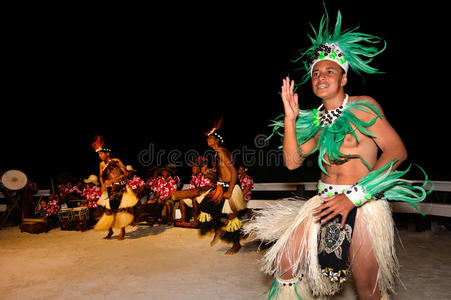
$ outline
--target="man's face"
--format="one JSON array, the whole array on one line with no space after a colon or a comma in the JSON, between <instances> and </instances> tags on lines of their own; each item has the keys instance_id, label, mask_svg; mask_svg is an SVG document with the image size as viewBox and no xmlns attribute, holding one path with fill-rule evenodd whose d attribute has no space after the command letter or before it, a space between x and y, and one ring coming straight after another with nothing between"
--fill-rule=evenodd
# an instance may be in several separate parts
<instances>
[{"instance_id":1,"label":"man's face","mask_svg":"<svg viewBox=\"0 0 451 300\"><path fill-rule=\"evenodd\" d=\"M332 61L327 60L323 60L317 63L316 63L312 71L312 87L314 94L320 98L324 99L331 95L335 95L342 87L346 85L347 81L346 75L341 67L336 63Z\"/></svg>"},{"instance_id":2,"label":"man's face","mask_svg":"<svg viewBox=\"0 0 451 300\"><path fill-rule=\"evenodd\" d=\"M161 173L162 175L165 179L169 177L170 174L168 170L164 169L164 171L163 169Z\"/></svg>"},{"instance_id":3,"label":"man's face","mask_svg":"<svg viewBox=\"0 0 451 300\"><path fill-rule=\"evenodd\" d=\"M209 137L208 135L207 141L207 145L210 147L214 146L218 144L218 139L215 137L211 135Z\"/></svg>"},{"instance_id":4,"label":"man's face","mask_svg":"<svg viewBox=\"0 0 451 300\"><path fill-rule=\"evenodd\" d=\"M195 176L196 175L200 173L200 169L199 166L196 165L192 167L192 172Z\"/></svg>"},{"instance_id":5,"label":"man's face","mask_svg":"<svg viewBox=\"0 0 451 300\"><path fill-rule=\"evenodd\" d=\"M105 161L107 157L109 154L105 152L101 151L98 152L99 158L103 161Z\"/></svg>"},{"instance_id":6,"label":"man's face","mask_svg":"<svg viewBox=\"0 0 451 300\"><path fill-rule=\"evenodd\" d=\"M242 166L240 166L237 171L240 175L243 175L245 172L244 167Z\"/></svg>"},{"instance_id":7,"label":"man's face","mask_svg":"<svg viewBox=\"0 0 451 300\"><path fill-rule=\"evenodd\" d=\"M208 169L207 165L203 165L201 168L201 172L204 174L206 174L208 170Z\"/></svg>"}]
</instances>

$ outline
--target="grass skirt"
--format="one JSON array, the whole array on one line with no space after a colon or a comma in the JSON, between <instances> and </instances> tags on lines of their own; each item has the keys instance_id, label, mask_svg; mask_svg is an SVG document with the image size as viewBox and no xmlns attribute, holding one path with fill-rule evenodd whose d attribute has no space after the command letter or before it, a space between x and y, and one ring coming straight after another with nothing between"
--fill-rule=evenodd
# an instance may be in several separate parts
<instances>
[{"instance_id":1,"label":"grass skirt","mask_svg":"<svg viewBox=\"0 0 451 300\"><path fill-rule=\"evenodd\" d=\"M95 223L94 230L99 231L104 231L108 230L113 227L113 226L115 219L115 214L111 214L107 215L105 212L96 224Z\"/></svg>"},{"instance_id":2,"label":"grass skirt","mask_svg":"<svg viewBox=\"0 0 451 300\"><path fill-rule=\"evenodd\" d=\"M133 220L133 215L127 212L122 212L122 211L108 215L105 212L99 220L94 227L94 230L99 231L106 231L112 228L117 229L123 228L129 225Z\"/></svg>"},{"instance_id":3,"label":"grass skirt","mask_svg":"<svg viewBox=\"0 0 451 300\"><path fill-rule=\"evenodd\" d=\"M126 186L126 190L123 195L121 201L120 206L119 204L119 209L127 208L132 207L136 205L139 199L136 196L132 189L127 185Z\"/></svg>"},{"instance_id":4,"label":"grass skirt","mask_svg":"<svg viewBox=\"0 0 451 300\"><path fill-rule=\"evenodd\" d=\"M246 209L247 205L246 201L245 201L243 193L239 185L235 184L232 194L231 199L237 210L238 211L240 211ZM225 214L229 214L233 213L229 203L229 199L225 199L223 208L222 209L222 213Z\"/></svg>"},{"instance_id":5,"label":"grass skirt","mask_svg":"<svg viewBox=\"0 0 451 300\"><path fill-rule=\"evenodd\" d=\"M303 282L308 285L309 289L314 296L332 296L342 289L342 284L331 282L328 278L323 276L318 265L318 233L321 225L313 218L313 209L319 206L322 201L320 196L315 196L305 202L301 201L282 201L278 204L272 205L256 213L253 219L244 226L244 233L255 239L265 242L275 242L273 246L266 252L262 260L262 271L271 275L283 274L289 271L293 277L299 274L304 274ZM394 224L391 216L391 212L388 202L384 200L370 201L358 208L355 226L365 226L371 239L372 249L379 265L377 283L382 293L393 291L396 280L399 274L399 267L395 252L394 241ZM282 267L282 257L288 259L289 267ZM352 256L349 261L352 265Z\"/></svg>"},{"instance_id":6,"label":"grass skirt","mask_svg":"<svg viewBox=\"0 0 451 300\"><path fill-rule=\"evenodd\" d=\"M99 231L105 231L111 228L119 229L125 227L130 224L133 220L133 215L123 210L127 208L132 207L138 202L138 199L130 187L126 184L126 189L123 194L119 206L119 211L115 212L111 211L110 202L108 195L105 191L98 201L98 205L105 207L109 212L104 213L94 227L94 230Z\"/></svg>"},{"instance_id":7,"label":"grass skirt","mask_svg":"<svg viewBox=\"0 0 451 300\"><path fill-rule=\"evenodd\" d=\"M136 205L139 199L136 196L131 188L127 185L126 184L126 189L122 196L120 206L119 204L119 209L132 207ZM103 192L101 196L98 200L97 203L98 205L106 208L111 210L108 193L107 192Z\"/></svg>"}]
</instances>

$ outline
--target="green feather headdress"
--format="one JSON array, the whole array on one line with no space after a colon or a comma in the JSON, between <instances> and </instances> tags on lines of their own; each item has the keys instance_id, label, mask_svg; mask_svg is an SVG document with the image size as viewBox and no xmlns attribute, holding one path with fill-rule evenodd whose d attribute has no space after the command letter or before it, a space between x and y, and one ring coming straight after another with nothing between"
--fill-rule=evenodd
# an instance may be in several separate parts
<instances>
[{"instance_id":1,"label":"green feather headdress","mask_svg":"<svg viewBox=\"0 0 451 300\"><path fill-rule=\"evenodd\" d=\"M342 31L341 27L342 23L342 17L340 11L338 11L335 26L331 32L329 29L329 16L325 8L325 13L321 19L318 30L317 30L310 24L314 35L309 37L312 44L310 47L299 51L301 55L294 62L304 59L303 66L300 70L304 70L306 73L303 77L300 86L308 81L311 76L311 71L314 64L319 61L325 59L335 61L347 72L348 65L355 72L360 75L362 72L370 74L384 73L369 65L373 58L385 50L386 46L386 42L376 36L359 32L357 32L358 27ZM383 42L383 49L379 49L374 45Z\"/></svg>"}]
</instances>

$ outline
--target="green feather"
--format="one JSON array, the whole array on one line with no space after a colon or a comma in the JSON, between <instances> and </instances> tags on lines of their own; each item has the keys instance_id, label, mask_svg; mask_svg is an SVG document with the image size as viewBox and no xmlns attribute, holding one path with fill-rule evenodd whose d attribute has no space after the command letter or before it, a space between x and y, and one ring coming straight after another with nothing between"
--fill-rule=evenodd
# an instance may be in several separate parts
<instances>
[{"instance_id":1,"label":"green feather","mask_svg":"<svg viewBox=\"0 0 451 300\"><path fill-rule=\"evenodd\" d=\"M279 289L279 284L275 277L273 281L273 282L268 292L268 298L266 299L270 300L275 298L277 293Z\"/></svg>"},{"instance_id":2,"label":"green feather","mask_svg":"<svg viewBox=\"0 0 451 300\"><path fill-rule=\"evenodd\" d=\"M300 295L297 289L297 285L299 284L295 284L294 287L295 292L298 299L299 300L303 300L303 299Z\"/></svg>"},{"instance_id":3,"label":"green feather","mask_svg":"<svg viewBox=\"0 0 451 300\"><path fill-rule=\"evenodd\" d=\"M389 163L378 169L369 173L363 178L356 183L361 186L365 192L373 196L379 194L383 194L383 199L395 201L401 201L406 202L419 211L417 204L416 203L423 201L432 191L433 186L423 169L416 165L423 173L425 177L424 182L422 186L414 186L412 181L401 178L407 174L411 168L410 164L407 169L403 171L393 171L393 167L397 160L393 158ZM431 189L427 192L424 190L427 183L431 183Z\"/></svg>"}]
</instances>

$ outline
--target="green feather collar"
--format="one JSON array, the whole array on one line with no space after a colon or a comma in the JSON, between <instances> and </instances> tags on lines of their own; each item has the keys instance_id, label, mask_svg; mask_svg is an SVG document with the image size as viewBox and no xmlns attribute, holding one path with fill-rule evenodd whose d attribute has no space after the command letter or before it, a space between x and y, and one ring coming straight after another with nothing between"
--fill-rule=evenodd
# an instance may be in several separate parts
<instances>
[{"instance_id":1,"label":"green feather collar","mask_svg":"<svg viewBox=\"0 0 451 300\"><path fill-rule=\"evenodd\" d=\"M346 135L351 134L359 144L359 139L356 130L365 135L373 138L377 137L367 129L376 122L377 118L382 118L382 114L379 111L376 106L363 100L359 100L346 104L343 108L340 115L329 125L322 127L318 120L318 114L324 112L319 112L318 109L312 110L299 110L299 114L296 123L296 134L298 143L300 146L300 155L305 157L319 151L318 162L320 169L327 175L324 165L337 164L343 163L347 161L351 158L360 158L363 163L371 170L371 166L360 156L342 154L339 149L342 145ZM270 137L276 134L283 137L283 133L282 129L284 126L283 119L284 115L281 115L272 122L273 132ZM318 143L310 153L302 153L302 145L316 135L319 131ZM356 117L353 112L357 110L364 111L376 115L370 121L365 122Z\"/></svg>"}]
</instances>

